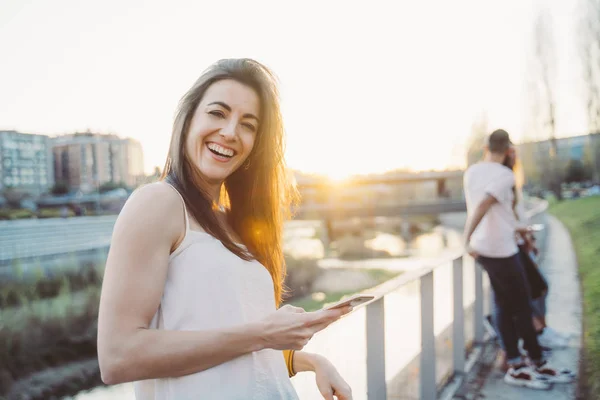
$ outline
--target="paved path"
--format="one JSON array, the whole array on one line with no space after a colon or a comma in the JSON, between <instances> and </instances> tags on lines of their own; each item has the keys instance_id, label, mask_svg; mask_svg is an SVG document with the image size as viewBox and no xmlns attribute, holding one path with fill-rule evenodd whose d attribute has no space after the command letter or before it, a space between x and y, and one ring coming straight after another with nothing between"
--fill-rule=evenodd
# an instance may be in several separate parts
<instances>
[{"instance_id":1,"label":"paved path","mask_svg":"<svg viewBox=\"0 0 600 400\"><path fill-rule=\"evenodd\" d=\"M553 351L550 361L553 365L567 368L578 371L581 342L582 320L581 297L576 258L569 233L563 225L552 216L547 216L547 223L548 234L545 251L545 255L541 263L541 267L549 282L548 313L547 319L549 325L561 332L571 334L572 338L569 346L565 349ZM503 374L497 369L491 367L494 357L489 355L483 357L479 366L469 377L466 385L454 399L474 399L517 400L521 399L534 400L570 400L575 399L577 383L555 385L550 391L541 391L510 386L503 382Z\"/></svg>"}]
</instances>

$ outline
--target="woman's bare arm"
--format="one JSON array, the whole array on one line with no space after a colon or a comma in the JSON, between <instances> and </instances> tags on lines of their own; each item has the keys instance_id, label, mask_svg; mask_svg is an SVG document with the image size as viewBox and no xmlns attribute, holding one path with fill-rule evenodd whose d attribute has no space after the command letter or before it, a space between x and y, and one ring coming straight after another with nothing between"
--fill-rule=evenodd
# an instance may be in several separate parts
<instances>
[{"instance_id":1,"label":"woman's bare arm","mask_svg":"<svg viewBox=\"0 0 600 400\"><path fill-rule=\"evenodd\" d=\"M115 225L104 277L99 316L98 341L98 351L102 377L105 382L111 384L128 381L171 376L180 376L204 370L242 355L262 348L259 331L248 326L213 332L171 331L149 330L149 325L159 305L166 277L170 250L178 242L184 231L183 207L177 194L164 184L153 184L138 190L126 204Z\"/></svg>"}]
</instances>

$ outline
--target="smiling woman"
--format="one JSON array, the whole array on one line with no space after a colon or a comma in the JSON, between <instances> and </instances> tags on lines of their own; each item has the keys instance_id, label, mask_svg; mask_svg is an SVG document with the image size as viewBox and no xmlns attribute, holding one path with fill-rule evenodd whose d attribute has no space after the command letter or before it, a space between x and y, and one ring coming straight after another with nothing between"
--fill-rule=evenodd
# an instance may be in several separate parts
<instances>
[{"instance_id":1,"label":"smiling woman","mask_svg":"<svg viewBox=\"0 0 600 400\"><path fill-rule=\"evenodd\" d=\"M248 59L220 60L204 73L182 99L174 123L171 143L162 181L138 189L129 199L115 223L103 284L98 325L98 355L103 381L110 384L134 381L137 400L224 399L298 399L289 377L300 371L315 371L318 388L326 399L351 400L351 390L330 362L321 356L300 352L314 334L349 312L351 308L312 312L290 306L281 307L285 269L282 247L283 210L289 210L294 195L283 160L283 128L276 85L272 73L260 63Z\"/></svg>"}]
</instances>

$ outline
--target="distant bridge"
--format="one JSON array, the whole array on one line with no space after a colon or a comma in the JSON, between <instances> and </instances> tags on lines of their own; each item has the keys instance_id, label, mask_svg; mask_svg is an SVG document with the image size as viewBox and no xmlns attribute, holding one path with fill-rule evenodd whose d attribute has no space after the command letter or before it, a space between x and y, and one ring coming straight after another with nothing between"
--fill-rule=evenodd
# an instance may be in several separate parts
<instances>
[{"instance_id":1,"label":"distant bridge","mask_svg":"<svg viewBox=\"0 0 600 400\"><path fill-rule=\"evenodd\" d=\"M327 219L331 220L358 217L426 215L434 215L451 212L466 212L466 204L462 195L462 182L464 171L434 171L436 172L400 173L351 178L345 181L336 183L328 180L309 177L297 177L297 186L303 197L302 203L294 214L295 219ZM423 183L436 182L435 190L425 195L418 195L411 200L399 199L397 195L390 195L389 191L392 186ZM448 184L450 180L459 185L460 197L449 198Z\"/></svg>"},{"instance_id":2,"label":"distant bridge","mask_svg":"<svg viewBox=\"0 0 600 400\"><path fill-rule=\"evenodd\" d=\"M355 177L339 182L335 182L325 178L302 175L296 175L296 185L302 196L302 204L295 212L296 219L332 219L358 217L436 214L467 210L462 195L462 183L463 171L432 171L413 173L392 173ZM94 209L102 205L106 206L112 204L112 210L118 213L128 195L124 192L101 194L94 193L44 198L38 200L38 207L79 206L83 208ZM409 199L390 198L388 191L394 186L415 184L436 181L435 191ZM448 199L448 181L460 182L461 198Z\"/></svg>"}]
</instances>

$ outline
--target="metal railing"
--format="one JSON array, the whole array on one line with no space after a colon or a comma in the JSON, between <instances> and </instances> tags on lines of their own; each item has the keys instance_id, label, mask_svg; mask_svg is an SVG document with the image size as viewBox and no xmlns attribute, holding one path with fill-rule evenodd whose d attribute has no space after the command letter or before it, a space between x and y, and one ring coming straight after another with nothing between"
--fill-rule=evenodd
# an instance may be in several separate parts
<instances>
[{"instance_id":1,"label":"metal railing","mask_svg":"<svg viewBox=\"0 0 600 400\"><path fill-rule=\"evenodd\" d=\"M434 270L448 261L452 262L453 282L452 286L453 298L453 321L452 325L453 353L453 376L458 379L466 373L466 353L463 290L463 257L461 252L433 266L428 266L412 273L402 275L391 283L390 288L387 284L373 301L366 306L367 320L367 344L367 395L368 400L381 399L387 399L387 384L385 370L385 357L380 356L385 354L385 339L384 330L379 327L385 326L385 318L383 308L386 294L396 290L409 283L418 280L420 289L421 341L419 376L420 399L437 399L438 388L436 373L436 341L434 325ZM481 271L476 269L474 310L475 308L475 342L483 342L483 281Z\"/></svg>"}]
</instances>

